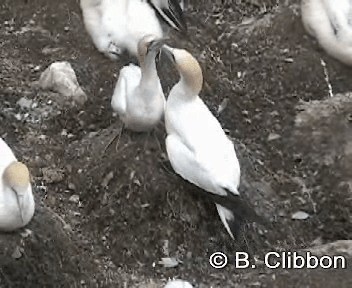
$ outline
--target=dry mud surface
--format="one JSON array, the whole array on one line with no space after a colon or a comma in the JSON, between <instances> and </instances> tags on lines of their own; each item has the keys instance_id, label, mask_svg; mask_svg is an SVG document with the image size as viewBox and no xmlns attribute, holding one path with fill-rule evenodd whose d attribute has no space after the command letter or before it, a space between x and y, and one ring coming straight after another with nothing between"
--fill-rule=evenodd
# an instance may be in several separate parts
<instances>
[{"instance_id":1,"label":"dry mud surface","mask_svg":"<svg viewBox=\"0 0 352 288\"><path fill-rule=\"evenodd\" d=\"M1 0L0 8L0 134L13 148L17 156L30 166L38 208L33 220L27 228L15 233L0 235L0 287L161 287L169 277L183 278L200 287L352 287L352 273L349 265L346 270L269 270L260 265L255 270L238 270L231 263L224 269L216 270L208 264L209 255L220 250L231 256L237 251L248 251L253 256L262 260L266 251L300 250L323 244L352 238L351 210L352 200L352 125L351 70L326 55L312 39L306 35L301 23L298 1L193 1L186 12L189 25L189 40L173 34L171 44L189 49L201 62L208 86L203 89L202 97L214 113L226 98L229 104L217 118L235 141L242 169L240 190L256 208L257 212L273 222L268 229L248 224L240 241L230 241L212 203L200 195L198 190L175 175L167 161L164 144L165 132L162 123L152 135L136 135L127 131L122 135L117 152L114 147L103 150L122 125L111 113L110 99L120 68L132 60L127 56L114 63L96 51L83 27L78 1L65 0L55 3L42 0ZM90 99L81 107L72 107L63 103L60 95L39 89L36 82L47 66L54 61L70 61L77 75L79 83ZM167 62L161 61L159 65L165 91L169 91L178 76ZM182 261L176 268L166 268L158 263L162 257L174 257ZM330 97L321 58L325 61L334 96ZM301 210L310 216L304 220L294 220L291 215ZM350 245L342 245L338 251L351 258Z\"/></svg>"}]
</instances>

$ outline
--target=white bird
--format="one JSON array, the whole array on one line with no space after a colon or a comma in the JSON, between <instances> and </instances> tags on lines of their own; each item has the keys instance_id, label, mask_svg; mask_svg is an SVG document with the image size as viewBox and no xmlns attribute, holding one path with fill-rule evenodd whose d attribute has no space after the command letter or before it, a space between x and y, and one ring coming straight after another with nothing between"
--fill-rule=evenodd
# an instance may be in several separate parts
<instances>
[{"instance_id":1,"label":"white bird","mask_svg":"<svg viewBox=\"0 0 352 288\"><path fill-rule=\"evenodd\" d=\"M30 182L30 175L26 165L18 161L9 146L0 137L0 231L12 231L27 225L32 218L35 210L35 205Z\"/></svg>"},{"instance_id":2,"label":"white bird","mask_svg":"<svg viewBox=\"0 0 352 288\"><path fill-rule=\"evenodd\" d=\"M176 279L178 280L171 280L166 284L164 288L193 288L193 287L189 282L182 280Z\"/></svg>"},{"instance_id":3,"label":"white bird","mask_svg":"<svg viewBox=\"0 0 352 288\"><path fill-rule=\"evenodd\" d=\"M242 200L238 191L240 180L240 167L233 144L225 134L220 124L198 95L202 89L203 77L201 68L198 62L189 52L164 45L163 49L173 61L180 75L180 80L171 90L166 103L165 116L165 124L167 133L166 146L168 157L175 172L190 182L206 191L215 203L220 217L226 229L233 239L243 220L251 220L258 221L259 216Z\"/></svg>"},{"instance_id":4,"label":"white bird","mask_svg":"<svg viewBox=\"0 0 352 288\"><path fill-rule=\"evenodd\" d=\"M304 27L310 35L316 38L321 46L329 55L348 65L352 65L352 0L341 0L337 1L333 0L302 0L301 5L302 19Z\"/></svg>"},{"instance_id":5,"label":"white bird","mask_svg":"<svg viewBox=\"0 0 352 288\"><path fill-rule=\"evenodd\" d=\"M123 67L120 72L119 78L115 87L111 102L112 109L117 113L124 124L127 128L137 132L149 131L157 125L163 116L165 107L165 98L157 71L155 59L162 45L162 41L153 35L147 35L138 43L138 56L140 67L133 64Z\"/></svg>"},{"instance_id":6,"label":"white bird","mask_svg":"<svg viewBox=\"0 0 352 288\"><path fill-rule=\"evenodd\" d=\"M86 29L98 50L107 56L112 59L116 59L126 50L134 56L137 56L137 46L139 41L146 35L152 34L161 39L164 34L161 24L156 13L157 12L167 24L176 29L182 31L186 31L186 25L183 16L182 10L177 0L81 0L80 4Z\"/></svg>"}]
</instances>

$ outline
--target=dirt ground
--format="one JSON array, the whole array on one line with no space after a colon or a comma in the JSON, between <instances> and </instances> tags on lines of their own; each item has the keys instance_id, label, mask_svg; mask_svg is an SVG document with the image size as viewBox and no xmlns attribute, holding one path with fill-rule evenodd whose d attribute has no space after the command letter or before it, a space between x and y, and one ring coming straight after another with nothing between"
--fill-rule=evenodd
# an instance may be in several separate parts
<instances>
[{"instance_id":1,"label":"dirt ground","mask_svg":"<svg viewBox=\"0 0 352 288\"><path fill-rule=\"evenodd\" d=\"M262 260L266 251L296 251L335 241L352 239L351 209L352 205L352 127L352 96L346 93L352 89L352 70L327 56L313 39L307 36L300 21L299 1L244 1L192 1L186 12L189 28L188 39L173 33L170 44L190 50L201 61L207 84L200 95L215 114L223 101L228 98L227 108L217 117L235 143L242 169L240 190L260 214L273 224L269 227L247 224L243 236L234 242L229 239L212 203L200 195L199 190L174 174L168 162L164 145L165 131L162 123L150 136L124 131L117 150L113 147L103 151L111 139L119 130L121 123L111 112L110 99L120 68L133 60L126 55L114 63L97 52L83 27L78 1L63 0L56 4L43 0L2 0L0 6L0 134L30 168L37 202L37 210L33 220L27 228L12 234L0 234L0 287L162 287L168 278L183 278L200 287L352 287L351 268L334 270L270 270L260 265L256 270L236 270L231 263L224 269L216 270L209 265L209 255L216 251L222 251L231 257L237 251L247 251L256 258ZM76 72L79 82L89 99L82 107L63 105L58 94L39 89L36 82L47 66L54 61L69 61ZM161 61L158 66L166 94L178 77L167 61ZM168 268L158 263L164 256L181 260L177 267ZM334 97L330 97L321 58L325 62ZM295 220L291 215L302 210L310 216L304 220ZM22 97L32 101L28 108L18 104Z\"/></svg>"}]
</instances>

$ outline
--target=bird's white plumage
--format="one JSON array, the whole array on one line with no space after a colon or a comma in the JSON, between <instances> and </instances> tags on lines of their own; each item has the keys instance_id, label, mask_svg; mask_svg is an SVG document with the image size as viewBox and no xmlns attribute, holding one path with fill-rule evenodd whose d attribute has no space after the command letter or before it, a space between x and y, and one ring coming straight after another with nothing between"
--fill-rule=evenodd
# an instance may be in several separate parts
<instances>
[{"instance_id":1,"label":"bird's white plumage","mask_svg":"<svg viewBox=\"0 0 352 288\"><path fill-rule=\"evenodd\" d=\"M165 123L167 132L166 145L167 152L171 165L176 172L185 179L208 192L220 195L226 196L228 192L239 195L237 188L240 180L240 168L233 144L228 138L224 132L220 124L197 94L194 94L195 91L189 87L192 79L184 80L181 72L181 80L171 90L166 104L165 115ZM227 222L234 219L232 212L218 204L217 208L221 219L230 235L234 237ZM172 49L177 63L177 54L180 49Z\"/></svg>"},{"instance_id":2,"label":"bird's white plumage","mask_svg":"<svg viewBox=\"0 0 352 288\"><path fill-rule=\"evenodd\" d=\"M153 34L160 38L164 37L161 25L152 7L144 0L81 0L81 8L86 29L90 35L95 45L99 51L114 59L119 54L125 50L135 56L137 55L137 44L146 34Z\"/></svg>"},{"instance_id":3,"label":"bird's white plumage","mask_svg":"<svg viewBox=\"0 0 352 288\"><path fill-rule=\"evenodd\" d=\"M302 0L301 5L302 18L303 24L309 34L310 34L316 38L321 46L325 49L327 53L344 63L348 65L352 65L352 0L341 0L337 1L333 0Z\"/></svg>"},{"instance_id":4,"label":"bird's white plumage","mask_svg":"<svg viewBox=\"0 0 352 288\"><path fill-rule=\"evenodd\" d=\"M166 141L168 154L176 172L189 181L194 184L209 192L226 195L223 187L235 192L239 183L240 173L240 168L234 148L233 144L228 138L222 129L220 124L212 114L201 99L197 96L192 99L185 100L177 95L182 91L182 83L175 86L171 91L166 105L165 118L166 127L168 135Z\"/></svg>"},{"instance_id":5,"label":"bird's white plumage","mask_svg":"<svg viewBox=\"0 0 352 288\"><path fill-rule=\"evenodd\" d=\"M149 131L157 125L163 116L165 107L165 98L157 72L156 68L155 59L157 51L148 51L146 55L142 55L143 61L140 60L141 67L131 64L122 68L120 72L119 78L115 87L111 102L112 109L119 114L120 118L127 128L138 132ZM146 36L141 41L146 38L151 36Z\"/></svg>"},{"instance_id":6,"label":"bird's white plumage","mask_svg":"<svg viewBox=\"0 0 352 288\"><path fill-rule=\"evenodd\" d=\"M188 282L183 280L176 279L178 280L170 280L166 285L164 288L190 288L194 287Z\"/></svg>"},{"instance_id":7,"label":"bird's white plumage","mask_svg":"<svg viewBox=\"0 0 352 288\"><path fill-rule=\"evenodd\" d=\"M131 63L130 65L123 67L120 71L119 77L115 87L111 103L112 109L120 115L122 115L126 112L127 100L128 95L131 95L139 85L141 78L141 68Z\"/></svg>"},{"instance_id":8,"label":"bird's white plumage","mask_svg":"<svg viewBox=\"0 0 352 288\"><path fill-rule=\"evenodd\" d=\"M161 26L152 7L146 1L142 0L81 0L81 6L84 24L94 43L98 50L111 58L115 58L125 50L136 57L138 41L148 34L153 34L160 38L163 38L163 31Z\"/></svg>"},{"instance_id":9,"label":"bird's white plumage","mask_svg":"<svg viewBox=\"0 0 352 288\"><path fill-rule=\"evenodd\" d=\"M31 185L28 186L26 191L24 191L23 196L23 205L22 210L23 222L21 218L21 213L19 208L17 199L14 191L8 186L4 180L4 173L9 165L17 160L14 154L10 148L5 142L4 140L0 138L0 230L5 231L11 231L22 227L26 225L31 219L33 217L35 206Z\"/></svg>"}]
</instances>

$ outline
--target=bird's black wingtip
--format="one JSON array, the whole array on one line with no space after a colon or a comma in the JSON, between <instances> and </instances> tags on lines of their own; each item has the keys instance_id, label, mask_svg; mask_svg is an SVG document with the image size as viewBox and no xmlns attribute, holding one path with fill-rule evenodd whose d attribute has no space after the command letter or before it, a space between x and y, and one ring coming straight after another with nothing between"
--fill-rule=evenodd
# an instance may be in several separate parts
<instances>
[{"instance_id":1,"label":"bird's black wingtip","mask_svg":"<svg viewBox=\"0 0 352 288\"><path fill-rule=\"evenodd\" d=\"M219 204L223 205L234 213L235 218L240 219L247 222L255 222L266 227L270 227L271 223L269 220L262 216L258 215L254 208L240 195L237 195L228 190L229 189L224 188L224 189L227 193L226 200L226 202L220 203Z\"/></svg>"}]
</instances>

